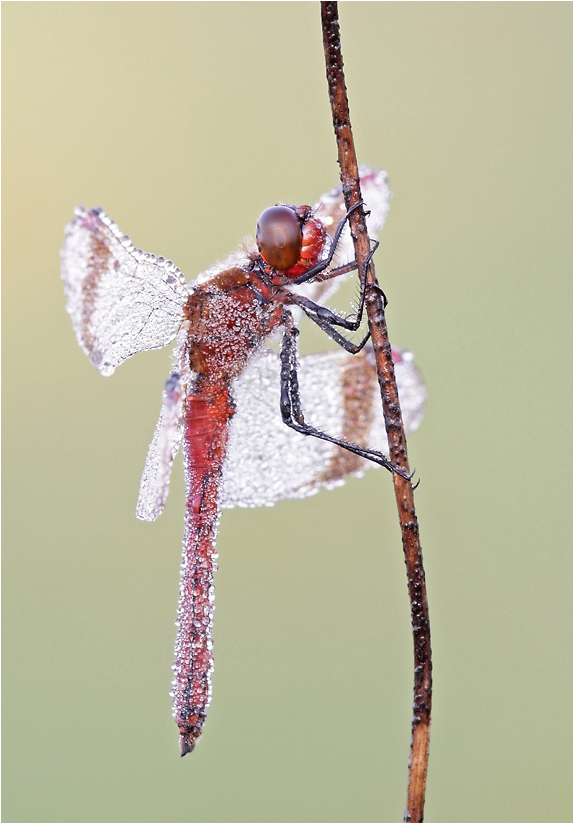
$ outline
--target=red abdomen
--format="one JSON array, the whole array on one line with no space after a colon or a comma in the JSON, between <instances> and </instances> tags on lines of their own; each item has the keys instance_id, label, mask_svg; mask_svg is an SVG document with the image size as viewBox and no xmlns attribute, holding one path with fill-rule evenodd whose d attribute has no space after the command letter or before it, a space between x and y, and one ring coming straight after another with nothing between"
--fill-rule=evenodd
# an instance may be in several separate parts
<instances>
[{"instance_id":1,"label":"red abdomen","mask_svg":"<svg viewBox=\"0 0 574 824\"><path fill-rule=\"evenodd\" d=\"M213 574L217 567L215 543L220 512L219 497L223 464L227 447L229 422L233 414L233 405L229 396L227 384L216 391L197 391L186 398L184 441L184 453L186 485L186 509L182 564L181 569L173 686L173 713L180 732L180 746L182 756L192 751L201 733L206 711L211 695L212 648L211 633L213 621Z\"/></svg>"}]
</instances>

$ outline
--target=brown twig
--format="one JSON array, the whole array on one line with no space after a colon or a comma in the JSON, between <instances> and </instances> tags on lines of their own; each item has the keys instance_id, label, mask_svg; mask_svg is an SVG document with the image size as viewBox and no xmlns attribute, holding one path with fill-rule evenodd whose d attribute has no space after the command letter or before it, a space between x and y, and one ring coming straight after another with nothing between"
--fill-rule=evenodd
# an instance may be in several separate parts
<instances>
[{"instance_id":1,"label":"brown twig","mask_svg":"<svg viewBox=\"0 0 574 824\"><path fill-rule=\"evenodd\" d=\"M423 821L429 743L432 687L430 629L424 570L412 484L394 472L393 479L400 521L410 600L414 648L414 696L407 800L404 821ZM337 2L321 2L323 36L330 101L337 144L342 187L347 211L361 201L358 167L350 121L341 50ZM377 282L372 260L367 268L367 294L366 303L369 328L375 353L378 378L391 458L395 464L409 472L406 443L385 318L383 296ZM349 219L359 273L363 271L363 263L369 254L370 246L363 207L358 207Z\"/></svg>"}]
</instances>

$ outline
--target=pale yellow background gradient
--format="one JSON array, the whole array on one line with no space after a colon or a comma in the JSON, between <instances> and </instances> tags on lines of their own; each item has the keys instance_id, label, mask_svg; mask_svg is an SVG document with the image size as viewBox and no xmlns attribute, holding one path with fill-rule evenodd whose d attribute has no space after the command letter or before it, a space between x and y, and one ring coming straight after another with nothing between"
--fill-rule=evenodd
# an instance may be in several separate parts
<instances>
[{"instance_id":1,"label":"pale yellow background gradient","mask_svg":"<svg viewBox=\"0 0 574 824\"><path fill-rule=\"evenodd\" d=\"M169 350L138 355L104 380L74 342L59 275L59 250L75 205L102 205L139 247L173 259L190 280L254 230L261 209L278 201L310 203L337 182L336 152L327 98L318 3L5 2L2 7L4 470L4 812L6 822L389 822L401 820L405 797L411 709L412 654L404 566L389 474L375 470L335 491L265 509L224 512L216 588L214 695L201 743L192 757L180 760L169 698L183 507L182 470L178 461L166 513L154 524L139 523L134 513L140 475L169 367ZM394 199L375 264L389 302L388 321L394 344L412 347L430 392L427 416L410 443L411 462L422 482L416 493L429 586L435 671L435 695L426 820L442 822L571 821L570 451L571 3L357 3L341 4L342 40L359 160L388 169ZM306 350L326 346L319 333L307 337Z\"/></svg>"}]
</instances>

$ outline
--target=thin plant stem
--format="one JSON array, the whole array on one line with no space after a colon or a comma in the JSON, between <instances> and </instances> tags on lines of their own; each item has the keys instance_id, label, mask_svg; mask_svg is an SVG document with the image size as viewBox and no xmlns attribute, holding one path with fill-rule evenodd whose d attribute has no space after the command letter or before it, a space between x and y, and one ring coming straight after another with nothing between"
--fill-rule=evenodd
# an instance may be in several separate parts
<instances>
[{"instance_id":1,"label":"thin plant stem","mask_svg":"<svg viewBox=\"0 0 574 824\"><path fill-rule=\"evenodd\" d=\"M396 473L392 474L399 516L407 575L414 646L414 696L407 798L403 821L423 822L430 729L432 682L430 627L423 561L412 484ZM362 201L357 160L351 127L340 40L337 2L321 2L322 25L329 95L337 144L342 188L347 211ZM384 295L378 285L372 260L368 263L366 305L369 328L375 353L378 378L391 460L409 474L407 449L385 317ZM363 207L359 207L350 216L349 220L359 273L363 271L363 263L371 251Z\"/></svg>"}]
</instances>

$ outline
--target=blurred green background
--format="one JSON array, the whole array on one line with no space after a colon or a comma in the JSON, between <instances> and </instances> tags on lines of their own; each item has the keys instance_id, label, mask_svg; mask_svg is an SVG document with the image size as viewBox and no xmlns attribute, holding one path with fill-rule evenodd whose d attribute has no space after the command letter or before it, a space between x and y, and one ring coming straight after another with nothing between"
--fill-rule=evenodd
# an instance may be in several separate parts
<instances>
[{"instance_id":1,"label":"blurred green background","mask_svg":"<svg viewBox=\"0 0 574 824\"><path fill-rule=\"evenodd\" d=\"M76 204L102 205L140 247L173 259L190 279L236 246L265 207L278 201L310 203L337 182L338 169L325 81L318 3L3 3L4 679L4 822L363 822L400 820L404 806L410 733L412 650L403 560L390 477L373 471L339 489L267 509L224 512L221 525L216 595L214 696L202 742L193 756L180 760L169 696L182 527L183 483L178 462L166 511L156 524L139 523L134 515L139 479L169 368L169 349L135 356L110 379L102 379L74 341L59 275L59 248ZM435 689L426 821L571 821L570 449L571 3L360 3L341 5L343 52L359 159L388 170L395 197L376 260L378 275L390 300L388 322L395 345L412 347L430 392L426 419L410 442L411 461L422 481L416 494L427 571L433 638ZM307 337L306 349L326 347L318 333Z\"/></svg>"}]
</instances>

